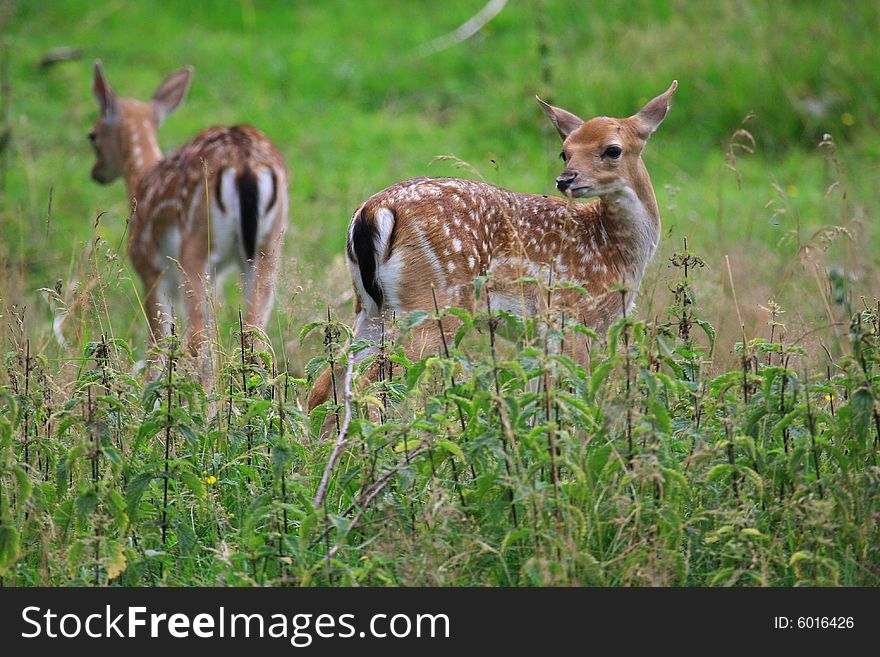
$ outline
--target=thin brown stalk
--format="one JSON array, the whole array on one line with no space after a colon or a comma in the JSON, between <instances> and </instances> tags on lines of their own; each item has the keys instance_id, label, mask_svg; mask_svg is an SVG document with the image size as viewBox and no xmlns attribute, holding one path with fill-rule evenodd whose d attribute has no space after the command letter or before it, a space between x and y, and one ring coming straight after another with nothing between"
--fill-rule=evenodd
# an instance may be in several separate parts
<instances>
[{"instance_id":1,"label":"thin brown stalk","mask_svg":"<svg viewBox=\"0 0 880 657\"><path fill-rule=\"evenodd\" d=\"M332 471L347 442L347 435L352 416L352 394L351 389L354 367L354 355L349 352L344 384L344 418L339 429L335 445L324 471L313 504L316 509L320 508L324 502Z\"/></svg>"},{"instance_id":2,"label":"thin brown stalk","mask_svg":"<svg viewBox=\"0 0 880 657\"><path fill-rule=\"evenodd\" d=\"M364 514L372 502L384 489L398 472L409 464L412 459L429 450L429 445L424 444L410 452L408 460L399 464L388 471L381 477L369 488L365 494L359 497L360 508L351 520L349 527L349 532L358 526ZM338 543L329 550L328 559L332 558L338 551L342 543ZM342 515L346 515L354 509L354 505L350 505Z\"/></svg>"}]
</instances>

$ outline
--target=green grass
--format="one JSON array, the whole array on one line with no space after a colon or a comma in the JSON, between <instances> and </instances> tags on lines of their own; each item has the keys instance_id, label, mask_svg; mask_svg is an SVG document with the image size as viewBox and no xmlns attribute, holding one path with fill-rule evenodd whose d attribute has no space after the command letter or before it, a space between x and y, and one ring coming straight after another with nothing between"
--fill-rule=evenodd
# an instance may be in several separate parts
<instances>
[{"instance_id":1,"label":"green grass","mask_svg":"<svg viewBox=\"0 0 880 657\"><path fill-rule=\"evenodd\" d=\"M592 7L570 1L513 2L475 38L440 53L419 57L418 46L457 27L483 4L482 0L448 2L212 3L10 2L0 12L8 69L0 208L0 334L6 355L0 416L0 559L4 584L244 584L252 582L312 584L877 584L877 325L880 240L876 226L880 100L877 8L871 3L627 2ZM558 138L532 99L535 94L584 116L630 114L675 78L680 82L670 114L644 153L663 216L664 238L643 285L637 316L619 324L585 365L547 357L536 339L521 354L502 346L496 363L487 362L485 336L470 336L448 356L410 364L395 354L397 378L384 387L356 389L356 408L391 399L387 417L355 416L344 455L333 470L326 505L311 506L332 447L316 435L325 409L307 418L301 401L325 352L320 330L299 341L300 329L326 316L351 321L350 286L342 258L346 224L358 202L389 184L415 175L473 175L432 158L454 153L490 182L521 191L550 194L560 166ZM119 94L147 98L166 74L187 63L196 68L190 97L159 133L167 151L209 125L248 122L262 129L280 146L291 170L291 222L276 310L270 323L271 355L238 351L237 294L230 283L220 323L225 375L206 393L190 378L186 358L172 379L149 385L130 366L146 354L146 326L138 304L139 284L124 259L125 194L120 183L100 188L88 178L92 158L86 135L97 112L90 90L91 61L99 57ZM716 339L680 335L682 275L669 260L685 240L706 264L685 283ZM82 58L40 69L43 54L63 45L82 49ZM755 139L754 153L735 148L736 166L726 157L741 126ZM50 322L63 307L65 347L56 342ZM837 148L818 146L827 132ZM428 449L406 463L410 449Z\"/></svg>"},{"instance_id":2,"label":"green grass","mask_svg":"<svg viewBox=\"0 0 880 657\"><path fill-rule=\"evenodd\" d=\"M848 221L822 197L831 180L816 146L827 131L839 142L852 211L875 206L880 98L875 71L880 64L873 40L879 17L870 2L843 8L799 2L796 10L780 4L716 3L709 7L679 3L624 3L587 15L577 2L513 3L475 39L430 57L416 57L417 46L459 25L481 2L446 3L336 3L327 7L264 3L227 4L221 12L213 3L168 3L158 9L133 3L60 3L50 10L33 3L15 3L7 35L11 64L11 147L2 220L11 269L24 269L23 295L64 275L74 246L87 243L95 214L106 210L100 233L116 244L128 209L121 185L101 189L88 180L89 147L84 137L97 111L90 93L91 60L100 57L120 94L147 97L167 73L188 62L197 69L190 97L160 133L165 149L178 145L207 125L250 121L278 141L292 171L292 229L288 256L303 284L319 293L299 300L297 315L311 320L345 283L328 283L312 264L330 262L342 252L346 221L362 198L398 180L416 175L461 175L448 164L429 164L436 155L453 154L475 166L489 181L523 191L551 193L558 168L558 139L531 97L537 93L584 115L631 113L676 77L681 83L672 111L645 154L663 210L674 201L677 213L664 212L670 238L658 261L686 236L714 265L721 254L745 250L744 236L758 249L775 252L777 240L794 227L790 215L777 226L763 205L775 197L770 176L800 192L790 203L804 218L805 232L829 221ZM757 153L744 158L748 174L742 191L722 163L728 140L749 111L757 117L747 125L757 139ZM40 70L37 62L46 51L59 46L81 47L83 59ZM764 280L795 252L790 247L769 255ZM53 190L53 225L35 235L45 218L50 186ZM876 245L876 235L867 224L858 241ZM821 119L803 108L810 98L823 110ZM161 48L137 32L163 35Z\"/></svg>"},{"instance_id":3,"label":"green grass","mask_svg":"<svg viewBox=\"0 0 880 657\"><path fill-rule=\"evenodd\" d=\"M206 394L188 372L174 339L165 345L168 367L161 379L146 385L128 375L132 355L124 341L92 340L71 367L73 379L60 391L52 365L24 348L6 354L10 386L0 394L0 575L6 585L566 585L766 586L879 584L880 420L875 401L880 393L880 328L876 309L857 313L848 331L852 353L825 370L813 368L804 348L761 339L738 345L740 369L715 375L695 332L714 337L712 326L694 313L692 279L698 257L681 252L669 317L656 325L621 318L582 366L569 357L576 334L590 330L549 315L525 324L514 315L454 312L462 323L455 336L448 336L449 352L410 363L401 347L387 345L338 383L338 402L305 415L295 397L308 383L278 372L271 356L245 347L225 361L220 394ZM345 327L333 322L306 327L327 337L327 355L310 362L309 370L348 358L337 342ZM500 323L521 342L516 351L485 344ZM402 331L440 318L418 311L404 319ZM363 375L373 362L392 375L371 383ZM336 439L319 436L324 422L339 432Z\"/></svg>"}]
</instances>

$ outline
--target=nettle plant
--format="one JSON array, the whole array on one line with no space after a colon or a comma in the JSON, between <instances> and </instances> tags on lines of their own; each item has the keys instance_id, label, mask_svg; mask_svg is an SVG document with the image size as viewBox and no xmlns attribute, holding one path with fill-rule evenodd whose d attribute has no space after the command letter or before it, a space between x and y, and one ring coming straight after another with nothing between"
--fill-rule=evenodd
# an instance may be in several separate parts
<instances>
[{"instance_id":1,"label":"nettle plant","mask_svg":"<svg viewBox=\"0 0 880 657\"><path fill-rule=\"evenodd\" d=\"M715 331L697 315L692 276L704 263L685 246L671 261L680 273L672 284L673 300L666 322L646 324L625 316L615 322L601 341L590 329L560 314L526 318L506 311L492 312L490 289L475 280L478 313L455 309L411 313L399 323L401 333L434 323L441 352L412 363L402 348L382 342L376 354L354 366L335 402L313 412L315 429L326 422L325 412L339 415L337 448L363 443L362 452L336 468L346 478L361 477L368 463L371 483L384 454L406 463L408 493L402 508L389 503L383 513L399 514L399 531L416 535L419 503L430 505L437 486L444 483L445 499L485 532L503 542L498 583L627 582L730 584L784 582L838 583L855 556L838 538L835 507L862 489L861 514L848 527L853 532L877 511L876 438L867 439L876 415L876 318L868 311L853 320L854 354L837 364L838 376L804 375L806 350L786 344L778 323L771 322L770 336L739 343L740 369L712 376L710 365ZM337 492L343 514L358 509L351 523L336 521L336 539L356 544L366 517L382 509L364 510L361 495L369 483ZM616 555L635 564L655 563L652 577L617 569L611 578L600 565ZM576 336L587 334L593 339L587 363L579 363L570 352ZM399 366L399 374L375 380L361 376L378 362L383 373ZM516 348L495 344L499 331L517 339ZM613 499L598 515L589 516L590 504ZM447 318L458 324L454 334L443 334ZM312 371L332 360L325 355Z\"/></svg>"},{"instance_id":2,"label":"nettle plant","mask_svg":"<svg viewBox=\"0 0 880 657\"><path fill-rule=\"evenodd\" d=\"M777 305L765 338L748 338L738 345L739 366L725 373L713 371L714 330L700 318L695 284L701 260L685 246L673 256L672 302L665 317L651 323L622 315L601 335L551 306L531 317L496 306L489 278L475 278L473 310L435 308L392 319L380 342L367 345L334 318L305 327L302 338L323 341L324 352L305 368L311 376L328 365L347 370L331 400L307 413L302 404L309 380L295 377L240 324L211 393L204 391L176 333L157 345L164 375L146 383L130 375L132 355L124 342L103 337L87 341L61 377L20 339L6 355L7 384L0 392L0 574L4 585L287 584L426 584L771 585L876 583L880 478L878 471L879 354L877 304L864 301L848 326L849 354L821 365L802 347L788 343ZM435 331L439 350L414 359L405 342L412 331ZM569 282L530 278L514 283L553 291Z\"/></svg>"}]
</instances>

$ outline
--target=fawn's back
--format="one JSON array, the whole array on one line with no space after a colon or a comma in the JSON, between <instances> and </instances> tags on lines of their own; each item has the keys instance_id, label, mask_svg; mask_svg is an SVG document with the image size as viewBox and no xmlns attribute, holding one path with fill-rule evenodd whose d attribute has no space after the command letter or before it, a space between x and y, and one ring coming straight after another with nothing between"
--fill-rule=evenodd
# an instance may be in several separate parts
<instances>
[{"instance_id":1,"label":"fawn's back","mask_svg":"<svg viewBox=\"0 0 880 657\"><path fill-rule=\"evenodd\" d=\"M165 268L169 257L177 258L184 241L210 245L210 268L216 277L255 259L258 245L269 239L278 239L278 230L286 220L286 214L280 206L287 204L286 191L287 185L286 170L282 156L266 135L250 125L209 128L159 161L139 179L135 193L138 206L132 219L131 234L142 236L129 242L129 254L136 268Z\"/></svg>"},{"instance_id":2,"label":"fawn's back","mask_svg":"<svg viewBox=\"0 0 880 657\"><path fill-rule=\"evenodd\" d=\"M263 330L271 309L288 215L287 170L282 155L265 134L248 125L207 129L164 158L158 146L157 131L163 120L180 106L188 91L193 69L186 67L168 77L147 102L118 97L106 79L100 63L96 61L92 89L101 112L90 134L96 157L91 178L105 185L122 176L135 207L128 233L128 254L144 286L144 304L153 340L168 332L175 314L182 308L187 319L187 345L191 352L208 350L211 334L207 329L211 308L211 291L224 273L237 269L245 274L246 326Z\"/></svg>"},{"instance_id":3,"label":"fawn's back","mask_svg":"<svg viewBox=\"0 0 880 657\"><path fill-rule=\"evenodd\" d=\"M623 279L637 286L659 238L659 225L647 213L632 224L612 217L598 200L588 203L573 203L558 197L519 193L474 180L415 178L392 186L372 196L358 210L350 226L347 250L350 269L361 299L373 315L385 306L400 314L415 309L431 309L435 295L439 305L474 309L473 278L489 273L493 307L517 314L535 314L548 304L541 284L512 284L522 278L536 279L555 288L550 301L555 308L569 308L586 325L599 326L622 311L623 296L616 292L615 284ZM369 260L377 243L374 270L363 272L362 265ZM562 281L586 288L590 296L561 285Z\"/></svg>"},{"instance_id":4,"label":"fawn's back","mask_svg":"<svg viewBox=\"0 0 880 657\"><path fill-rule=\"evenodd\" d=\"M470 180L418 178L399 183L371 197L354 213L348 233L347 256L357 298L356 309L361 337L373 337L377 318L388 311L398 314L439 305L473 307L473 277L491 274L490 288L498 308L530 315L548 304L576 315L578 320L599 330L631 307L647 265L659 242L660 218L650 178L640 155L650 136L665 118L676 81L665 92L650 101L636 114L623 120L602 116L586 121L567 111L538 101L562 137L565 168L555 182L568 199L521 193ZM541 291L542 284L566 283L548 295ZM574 197L597 198L586 204L574 203ZM538 279L527 285L520 280L524 278Z\"/></svg>"}]
</instances>

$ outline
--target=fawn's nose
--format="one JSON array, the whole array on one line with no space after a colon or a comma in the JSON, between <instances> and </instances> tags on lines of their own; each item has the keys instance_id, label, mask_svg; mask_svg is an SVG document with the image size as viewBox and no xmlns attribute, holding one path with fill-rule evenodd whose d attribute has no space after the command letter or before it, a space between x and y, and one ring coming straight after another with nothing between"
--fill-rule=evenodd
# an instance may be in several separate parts
<instances>
[{"instance_id":1,"label":"fawn's nose","mask_svg":"<svg viewBox=\"0 0 880 657\"><path fill-rule=\"evenodd\" d=\"M577 176L577 173L565 170L557 177L556 182L557 189L561 192L565 192L570 186L574 180Z\"/></svg>"}]
</instances>

